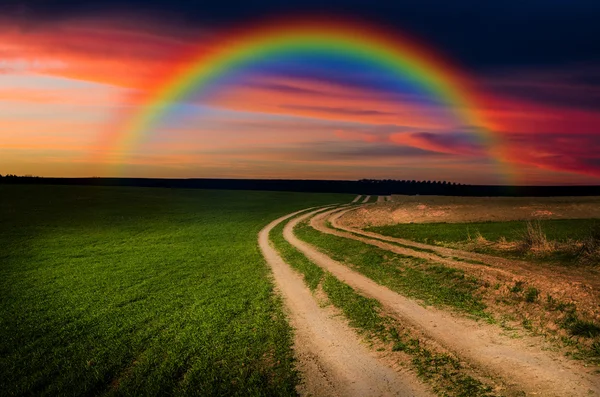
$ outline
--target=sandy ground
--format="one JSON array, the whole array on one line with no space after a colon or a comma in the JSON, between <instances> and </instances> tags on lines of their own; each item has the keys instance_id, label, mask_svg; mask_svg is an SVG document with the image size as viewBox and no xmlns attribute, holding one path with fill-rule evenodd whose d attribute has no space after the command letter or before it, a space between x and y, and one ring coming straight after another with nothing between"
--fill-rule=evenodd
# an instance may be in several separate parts
<instances>
[{"instance_id":1,"label":"sandy ground","mask_svg":"<svg viewBox=\"0 0 600 397\"><path fill-rule=\"evenodd\" d=\"M497 327L458 317L431 307L425 308L414 301L406 298L376 283L346 266L333 260L308 244L296 238L291 231L294 225L313 214L305 214L291 221L284 230L284 237L312 261L330 272L338 278L367 296L377 299L390 312L422 329L424 333L491 376L500 376L509 388L523 389L532 395L555 396L578 396L600 394L599 379L587 373L580 364L568 360L559 354L541 350L540 338L527 337L520 339L513 339L500 333ZM318 230L326 233L330 232L322 223L332 210L316 217L311 223Z\"/></svg>"},{"instance_id":2,"label":"sandy ground","mask_svg":"<svg viewBox=\"0 0 600 397\"><path fill-rule=\"evenodd\" d=\"M280 293L283 297L291 324L295 331L295 343L294 347L298 360L298 366L303 378L303 383L299 391L302 395L319 396L428 396L432 394L411 374L397 372L379 361L367 347L360 342L355 332L338 316L334 317L331 308L321 308L300 276L283 260L269 243L269 233L273 227L296 213L279 218L268 225L259 233L259 246L267 262L272 269L275 282Z\"/></svg>"},{"instance_id":3,"label":"sandy ground","mask_svg":"<svg viewBox=\"0 0 600 397\"><path fill-rule=\"evenodd\" d=\"M366 196L364 200L363 199L362 203L367 203L369 201L370 197L371 196Z\"/></svg>"},{"instance_id":4,"label":"sandy ground","mask_svg":"<svg viewBox=\"0 0 600 397\"><path fill-rule=\"evenodd\" d=\"M520 220L529 219L561 219L600 218L600 197L562 197L538 198L484 197L411 196L394 195L391 202L381 203L364 207L346 216L345 223L354 227L363 228L369 226L378 226L402 223L418 223L441 222L455 223L466 222Z\"/></svg>"},{"instance_id":5,"label":"sandy ground","mask_svg":"<svg viewBox=\"0 0 600 397\"><path fill-rule=\"evenodd\" d=\"M384 202L385 200L385 196L378 196L377 198L377 202L380 203Z\"/></svg>"},{"instance_id":6,"label":"sandy ground","mask_svg":"<svg viewBox=\"0 0 600 397\"><path fill-rule=\"evenodd\" d=\"M358 200L362 197L361 195L357 195L352 201L351 203L355 203L359 201Z\"/></svg>"}]
</instances>

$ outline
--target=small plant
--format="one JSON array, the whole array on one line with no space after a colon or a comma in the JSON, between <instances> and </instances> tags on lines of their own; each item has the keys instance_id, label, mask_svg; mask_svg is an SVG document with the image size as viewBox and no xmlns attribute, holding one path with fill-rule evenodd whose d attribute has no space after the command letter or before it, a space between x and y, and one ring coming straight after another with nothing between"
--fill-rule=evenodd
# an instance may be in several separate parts
<instances>
[{"instance_id":1,"label":"small plant","mask_svg":"<svg viewBox=\"0 0 600 397\"><path fill-rule=\"evenodd\" d=\"M532 251L536 252L545 253L552 251L554 248L554 244L548 240L546 235L542 229L541 222L540 224L539 220L534 222L528 221L526 225L526 230L523 232L521 242L521 251Z\"/></svg>"},{"instance_id":2,"label":"small plant","mask_svg":"<svg viewBox=\"0 0 600 397\"><path fill-rule=\"evenodd\" d=\"M531 320L530 320L526 318L522 320L522 326L526 329L531 331L533 328Z\"/></svg>"},{"instance_id":3,"label":"small plant","mask_svg":"<svg viewBox=\"0 0 600 397\"><path fill-rule=\"evenodd\" d=\"M588 321L576 319L574 322L572 322L569 328L572 335L592 338L600 335L600 326L591 321Z\"/></svg>"},{"instance_id":4,"label":"small plant","mask_svg":"<svg viewBox=\"0 0 600 397\"><path fill-rule=\"evenodd\" d=\"M563 312L572 313L573 313L576 311L576 307L574 303L572 303L558 302L556 305L556 310Z\"/></svg>"},{"instance_id":5,"label":"small plant","mask_svg":"<svg viewBox=\"0 0 600 397\"><path fill-rule=\"evenodd\" d=\"M510 288L510 292L515 293L519 293L523 291L524 282L522 281L517 281L514 286Z\"/></svg>"},{"instance_id":6,"label":"small plant","mask_svg":"<svg viewBox=\"0 0 600 397\"><path fill-rule=\"evenodd\" d=\"M539 294L539 292L536 288L532 287L529 287L525 295L525 301L531 303L535 302L538 298Z\"/></svg>"},{"instance_id":7,"label":"small plant","mask_svg":"<svg viewBox=\"0 0 600 397\"><path fill-rule=\"evenodd\" d=\"M392 348L392 351L405 351L407 347L406 343L403 342L403 341L399 341L395 343Z\"/></svg>"}]
</instances>

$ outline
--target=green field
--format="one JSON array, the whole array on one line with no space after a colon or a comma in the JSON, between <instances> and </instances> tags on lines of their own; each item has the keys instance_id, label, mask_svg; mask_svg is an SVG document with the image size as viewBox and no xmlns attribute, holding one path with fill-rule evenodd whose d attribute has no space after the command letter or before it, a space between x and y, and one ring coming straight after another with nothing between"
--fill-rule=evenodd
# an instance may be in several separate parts
<instances>
[{"instance_id":1,"label":"green field","mask_svg":"<svg viewBox=\"0 0 600 397\"><path fill-rule=\"evenodd\" d=\"M275 298L267 267L257 247L257 232L270 221L294 210L322 204L349 202L354 196L348 195L127 188L40 186L0 186L0 369L0 389L3 395L33 394L38 395L294 395L298 378L293 368L291 331L282 313L281 303Z\"/></svg>"},{"instance_id":2,"label":"green field","mask_svg":"<svg viewBox=\"0 0 600 397\"><path fill-rule=\"evenodd\" d=\"M540 220L529 224L539 229L544 239L551 243L553 248L543 252L534 252L524 243L528 241L527 221L485 222L461 223L436 223L402 224L374 227L370 227L365 230L393 237L401 238L429 244L471 249L478 252L487 253L504 256L537 260L549 260L558 264L569 265L576 263L593 263L598 261L597 250L598 240L600 236L600 219L568 219L564 220ZM581 254L581 244L593 245L592 253L583 258ZM516 243L511 249L501 249L499 245L492 244L501 242ZM483 242L477 239L483 237Z\"/></svg>"},{"instance_id":3,"label":"green field","mask_svg":"<svg viewBox=\"0 0 600 397\"><path fill-rule=\"evenodd\" d=\"M427 223L401 224L375 227L371 227L366 230L394 237L402 238L432 244L436 242L462 242L475 237L478 233L489 241L497 241L503 237L510 242L520 240L526 230L526 221L509 221L507 222L484 222L462 223ZM572 219L568 220L541 220L540 224L548 239L561 242L566 242L570 240L582 240L588 236L594 225L600 225L600 219Z\"/></svg>"}]
</instances>

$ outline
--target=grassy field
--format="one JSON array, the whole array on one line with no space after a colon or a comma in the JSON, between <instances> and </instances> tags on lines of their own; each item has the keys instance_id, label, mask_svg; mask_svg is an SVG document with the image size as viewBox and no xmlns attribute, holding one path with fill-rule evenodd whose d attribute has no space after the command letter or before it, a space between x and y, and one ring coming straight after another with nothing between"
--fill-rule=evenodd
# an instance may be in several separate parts
<instances>
[{"instance_id":1,"label":"grassy field","mask_svg":"<svg viewBox=\"0 0 600 397\"><path fill-rule=\"evenodd\" d=\"M0 186L0 387L3 395L33 394L38 395L174 395L293 395L298 378L293 369L290 329L282 314L280 302L274 296L268 270L257 247L256 235L265 224L279 216L308 206L350 201L354 196L287 193L49 186Z\"/></svg>"},{"instance_id":2,"label":"grassy field","mask_svg":"<svg viewBox=\"0 0 600 397\"><path fill-rule=\"evenodd\" d=\"M545 220L535 221L529 224L542 233L536 233L552 247L534 256L526 243L531 238L526 221L486 222L460 223L428 223L400 224L384 226L370 227L367 230L386 235L436 245L448 245L463 248L469 248L468 243L472 243L470 248L479 252L499 254L506 254L510 256L533 259L540 257L544 259L550 259L563 264L569 264L577 262L581 245L585 242L593 241L599 237L594 237L598 232L600 225L600 219L571 219L567 220Z\"/></svg>"},{"instance_id":3,"label":"grassy field","mask_svg":"<svg viewBox=\"0 0 600 397\"><path fill-rule=\"evenodd\" d=\"M508 241L517 241L521 239L526 230L526 221L508 221L506 222L444 223L399 224L367 228L369 230L382 234L431 244L437 242L462 242L475 237L478 233L489 241L497 241L503 237ZM564 242L571 240L580 240L588 236L593 226L600 223L599 219L575 219L573 220L541 220L540 223L549 240Z\"/></svg>"}]
</instances>

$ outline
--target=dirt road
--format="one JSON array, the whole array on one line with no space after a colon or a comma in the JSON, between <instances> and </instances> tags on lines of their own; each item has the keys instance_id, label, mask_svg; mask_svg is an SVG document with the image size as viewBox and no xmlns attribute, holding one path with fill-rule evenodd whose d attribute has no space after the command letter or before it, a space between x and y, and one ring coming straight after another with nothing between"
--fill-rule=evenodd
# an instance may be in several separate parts
<instances>
[{"instance_id":1,"label":"dirt road","mask_svg":"<svg viewBox=\"0 0 600 397\"><path fill-rule=\"evenodd\" d=\"M360 341L356 334L335 312L331 307L321 308L300 276L282 259L269 242L269 232L279 223L301 212L300 211L283 217L272 222L260 231L258 240L259 246L272 271L276 285L283 298L291 324L295 331L295 343L294 347L298 361L298 367L302 375L303 383L299 391L302 395L321 396L428 396L433 395L411 374L397 372L381 362Z\"/></svg>"},{"instance_id":2,"label":"dirt road","mask_svg":"<svg viewBox=\"0 0 600 397\"><path fill-rule=\"evenodd\" d=\"M491 377L500 376L508 387L523 389L532 395L555 396L579 396L600 394L600 380L582 370L580 365L566 359L559 354L539 349L540 341L534 338L513 339L500 333L499 327L458 317L434 308L424 308L414 301L404 297L352 270L347 266L333 260L310 245L298 239L293 233L293 227L299 222L314 215L315 211L293 219L284 229L284 237L313 262L330 272L339 279L369 297L377 299L392 314L418 327L426 334ZM318 219L324 219L335 210L330 210L320 215L311 224L321 232L328 232L319 227Z\"/></svg>"}]
</instances>

